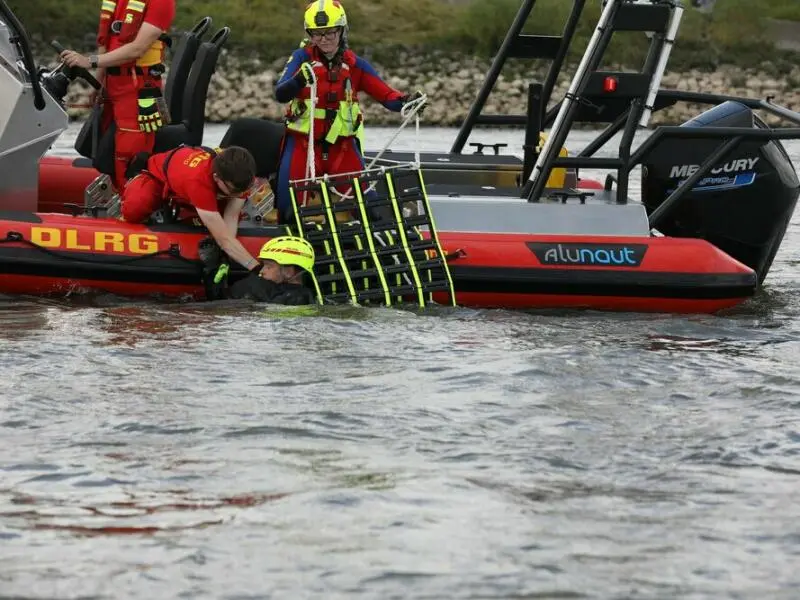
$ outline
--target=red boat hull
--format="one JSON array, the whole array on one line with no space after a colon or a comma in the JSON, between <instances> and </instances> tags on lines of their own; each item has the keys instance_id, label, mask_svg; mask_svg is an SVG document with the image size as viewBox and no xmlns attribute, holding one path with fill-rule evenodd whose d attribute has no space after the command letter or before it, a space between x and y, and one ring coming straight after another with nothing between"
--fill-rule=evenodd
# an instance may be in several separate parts
<instances>
[{"instance_id":1,"label":"red boat hull","mask_svg":"<svg viewBox=\"0 0 800 600\"><path fill-rule=\"evenodd\" d=\"M479 308L571 308L643 312L711 313L737 305L754 294L757 284L755 272L703 240L658 237L558 236L441 232L441 243L449 259L458 305ZM181 225L148 226L125 223L117 220L59 214L0 213L0 293L61 295L88 292L106 292L127 296L148 296L202 298L197 255L198 242L208 234L199 228ZM279 227L241 227L239 239L254 254L268 238L281 234ZM446 304L447 294L439 294L436 299Z\"/></svg>"},{"instance_id":2,"label":"red boat hull","mask_svg":"<svg viewBox=\"0 0 800 600\"><path fill-rule=\"evenodd\" d=\"M84 190L100 173L93 168L89 159L46 155L39 162L39 199L37 211L42 212L70 212L65 208L69 204L77 204L82 206L84 202Z\"/></svg>"}]
</instances>

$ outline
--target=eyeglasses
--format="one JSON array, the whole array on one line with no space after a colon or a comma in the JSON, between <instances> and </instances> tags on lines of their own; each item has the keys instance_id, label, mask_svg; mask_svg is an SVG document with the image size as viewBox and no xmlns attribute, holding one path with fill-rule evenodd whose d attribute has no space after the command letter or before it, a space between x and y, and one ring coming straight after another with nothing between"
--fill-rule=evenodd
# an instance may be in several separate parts
<instances>
[{"instance_id":1,"label":"eyeglasses","mask_svg":"<svg viewBox=\"0 0 800 600\"><path fill-rule=\"evenodd\" d=\"M314 30L316 31L309 31L309 34L312 39L321 39L332 40L336 38L342 31L338 28L325 31Z\"/></svg>"},{"instance_id":2,"label":"eyeglasses","mask_svg":"<svg viewBox=\"0 0 800 600\"><path fill-rule=\"evenodd\" d=\"M215 181L217 185L218 190L221 192L223 196L233 198L241 196L247 189L243 190L239 190L230 184L224 181L215 174Z\"/></svg>"}]
</instances>

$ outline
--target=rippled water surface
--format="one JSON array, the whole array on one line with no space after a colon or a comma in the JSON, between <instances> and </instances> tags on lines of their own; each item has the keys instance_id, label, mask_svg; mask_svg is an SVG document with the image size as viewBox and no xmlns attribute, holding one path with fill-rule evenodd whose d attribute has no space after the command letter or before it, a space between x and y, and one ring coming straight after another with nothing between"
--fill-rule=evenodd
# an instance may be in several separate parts
<instances>
[{"instance_id":1,"label":"rippled water surface","mask_svg":"<svg viewBox=\"0 0 800 600\"><path fill-rule=\"evenodd\" d=\"M264 307L247 303L154 304L107 297L61 301L0 297L0 598L748 598L797 598L800 587L800 326L799 230L796 216L762 294L724 316L688 316L506 311ZM427 147L445 148L455 131L424 131Z\"/></svg>"}]
</instances>

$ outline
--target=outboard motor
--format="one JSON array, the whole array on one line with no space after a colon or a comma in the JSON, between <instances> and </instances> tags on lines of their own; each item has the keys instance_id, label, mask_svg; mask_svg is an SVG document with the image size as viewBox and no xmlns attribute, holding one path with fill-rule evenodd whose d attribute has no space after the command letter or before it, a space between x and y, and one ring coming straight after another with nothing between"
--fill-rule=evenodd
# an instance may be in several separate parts
<instances>
[{"instance_id":1,"label":"outboard motor","mask_svg":"<svg viewBox=\"0 0 800 600\"><path fill-rule=\"evenodd\" d=\"M695 237L705 239L755 271L760 283L764 279L778 250L800 194L800 183L789 156L779 141L745 141L733 150L724 160L717 164L662 217L655 227L665 235L679 237ZM687 139L665 138L656 147L643 165L642 198L649 215L685 180L695 172L724 140L718 139ZM727 101L684 123L682 127L717 127L766 128L765 124L746 106L736 101Z\"/></svg>"}]
</instances>

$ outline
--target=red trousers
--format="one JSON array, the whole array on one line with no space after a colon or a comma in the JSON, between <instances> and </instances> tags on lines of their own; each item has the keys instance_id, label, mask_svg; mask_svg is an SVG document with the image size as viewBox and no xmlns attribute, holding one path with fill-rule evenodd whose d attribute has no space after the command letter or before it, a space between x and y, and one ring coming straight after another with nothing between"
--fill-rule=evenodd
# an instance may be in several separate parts
<instances>
[{"instance_id":1,"label":"red trousers","mask_svg":"<svg viewBox=\"0 0 800 600\"><path fill-rule=\"evenodd\" d=\"M277 180L276 198L278 207L282 214L286 215L292 205L289 195L289 181L306 177L307 150L308 148L307 137L290 133L286 137ZM317 177L324 174L332 175L362 171L364 167L364 162L358 140L353 137L344 137L339 139L327 148L327 153L324 153L321 145L315 145L315 168ZM352 185L348 183L336 186L337 190L342 193L347 193ZM302 197L297 200L302 204L306 204L306 199Z\"/></svg>"},{"instance_id":2,"label":"red trousers","mask_svg":"<svg viewBox=\"0 0 800 600\"><path fill-rule=\"evenodd\" d=\"M165 185L147 172L144 171L128 181L121 195L121 216L126 222L137 223L143 223L157 210L163 206L170 204L176 211L176 219L181 222L191 222L199 226L197 211L195 207L185 201L174 198L170 199L165 196Z\"/></svg>"},{"instance_id":3,"label":"red trousers","mask_svg":"<svg viewBox=\"0 0 800 600\"><path fill-rule=\"evenodd\" d=\"M126 222L139 223L145 222L152 213L157 210L165 203L164 192L164 184L145 171L129 180L121 195L121 216Z\"/></svg>"},{"instance_id":4,"label":"red trousers","mask_svg":"<svg viewBox=\"0 0 800 600\"><path fill-rule=\"evenodd\" d=\"M146 75L124 73L119 75L107 75L105 89L109 101L106 105L106 118L114 121L117 127L114 140L115 144L115 165L114 184L120 194L124 189L126 182L125 174L129 161L139 152L152 152L155 142L155 132L146 133L140 130L138 118L139 114L138 99L139 92L145 87L153 87L162 88L161 78Z\"/></svg>"}]
</instances>

